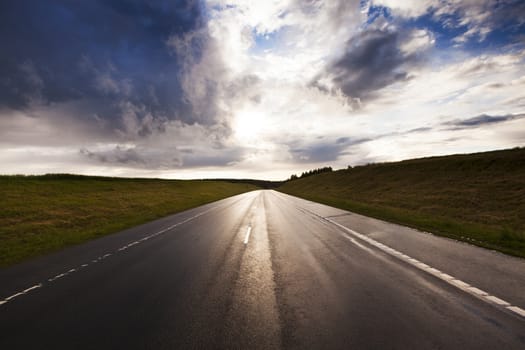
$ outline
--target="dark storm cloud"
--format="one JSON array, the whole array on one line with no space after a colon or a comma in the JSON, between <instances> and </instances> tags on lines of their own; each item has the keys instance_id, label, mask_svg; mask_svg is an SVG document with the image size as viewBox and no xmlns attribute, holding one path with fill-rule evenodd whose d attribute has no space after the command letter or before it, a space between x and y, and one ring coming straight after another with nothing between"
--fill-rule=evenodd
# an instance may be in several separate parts
<instances>
[{"instance_id":1,"label":"dark storm cloud","mask_svg":"<svg viewBox=\"0 0 525 350\"><path fill-rule=\"evenodd\" d=\"M1 1L0 6L0 107L14 109L29 109L35 104L51 104L89 100L89 111L82 110L82 114L88 113L108 122L109 127L118 128L123 106L127 103L144 110L155 119L177 119L191 123L193 106L185 99L181 84L181 69L180 59L169 51L165 44L170 38L182 36L203 26L200 2L196 0L174 1L140 1L136 0L84 1L54 0L29 0L25 1ZM199 56L201 47L194 47L192 54Z\"/></svg>"},{"instance_id":2,"label":"dark storm cloud","mask_svg":"<svg viewBox=\"0 0 525 350\"><path fill-rule=\"evenodd\" d=\"M184 167L218 167L231 166L239 162L243 159L245 154L245 150L240 148L227 148L229 149L215 150L208 150L205 152L194 152L191 156L183 156L183 163Z\"/></svg>"},{"instance_id":3,"label":"dark storm cloud","mask_svg":"<svg viewBox=\"0 0 525 350\"><path fill-rule=\"evenodd\" d=\"M186 149L180 150L174 147L162 147L162 148L147 146L125 146L117 145L111 148L102 150L91 150L84 148L80 150L80 154L96 162L103 163L110 165L119 165L131 168L156 169L190 168L195 167L217 166L219 167L232 165L240 161L244 154L244 150L239 148L223 149L206 149L204 152L198 149Z\"/></svg>"},{"instance_id":4,"label":"dark storm cloud","mask_svg":"<svg viewBox=\"0 0 525 350\"><path fill-rule=\"evenodd\" d=\"M347 96L351 98L365 99L374 97L377 91L394 83L410 79L410 68L418 65L423 57L421 52L406 52L401 49L403 42L409 39L410 34L387 28L372 26L355 35L346 42L344 54L327 67L326 71L314 80L313 85L325 91L329 91L321 82L323 78L328 78Z\"/></svg>"},{"instance_id":5,"label":"dark storm cloud","mask_svg":"<svg viewBox=\"0 0 525 350\"><path fill-rule=\"evenodd\" d=\"M369 138L359 138L341 137L334 141L319 142L306 145L301 147L297 146L298 142L296 141L289 143L289 150L295 162L304 163L314 163L334 161L338 159L341 156L347 154L347 149L352 146L361 144L373 140Z\"/></svg>"},{"instance_id":6,"label":"dark storm cloud","mask_svg":"<svg viewBox=\"0 0 525 350\"><path fill-rule=\"evenodd\" d=\"M404 134L419 133L428 132L434 130L430 127L421 127L417 128L411 129L405 132Z\"/></svg>"},{"instance_id":7,"label":"dark storm cloud","mask_svg":"<svg viewBox=\"0 0 525 350\"><path fill-rule=\"evenodd\" d=\"M496 124L505 122L513 120L525 118L525 114L510 114L498 116L494 116L483 114L478 116L466 119L460 119L448 122L441 124L449 128L449 130L456 130L470 128L474 128L482 126Z\"/></svg>"},{"instance_id":8,"label":"dark storm cloud","mask_svg":"<svg viewBox=\"0 0 525 350\"><path fill-rule=\"evenodd\" d=\"M156 149L137 147L125 147L117 145L113 148L99 151L92 151L84 148L80 150L80 154L89 158L97 162L105 163L109 165L121 165L132 168L163 169L178 167L182 164L182 160L177 150Z\"/></svg>"},{"instance_id":9,"label":"dark storm cloud","mask_svg":"<svg viewBox=\"0 0 525 350\"><path fill-rule=\"evenodd\" d=\"M335 75L334 81L338 84L346 95L354 97L362 97L371 91L376 90L400 80L407 79L407 73L403 71L396 71L405 61L404 57L401 53L397 44L399 35L395 32L384 31L375 29L370 31L366 31L357 37L352 38L347 44L347 53L332 66L332 71Z\"/></svg>"}]
</instances>

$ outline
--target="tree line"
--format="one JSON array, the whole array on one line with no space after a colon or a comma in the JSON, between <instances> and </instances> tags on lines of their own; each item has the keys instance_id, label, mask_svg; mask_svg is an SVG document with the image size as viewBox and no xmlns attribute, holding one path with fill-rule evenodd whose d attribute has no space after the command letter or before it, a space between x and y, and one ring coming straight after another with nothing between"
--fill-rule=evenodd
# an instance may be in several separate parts
<instances>
[{"instance_id":1,"label":"tree line","mask_svg":"<svg viewBox=\"0 0 525 350\"><path fill-rule=\"evenodd\" d=\"M329 167L324 167L302 172L303 173L299 176L295 174L291 175L291 176L289 179L289 181L295 180L297 179L306 177L323 173L327 172L331 172L333 171L332 167L328 166Z\"/></svg>"}]
</instances>

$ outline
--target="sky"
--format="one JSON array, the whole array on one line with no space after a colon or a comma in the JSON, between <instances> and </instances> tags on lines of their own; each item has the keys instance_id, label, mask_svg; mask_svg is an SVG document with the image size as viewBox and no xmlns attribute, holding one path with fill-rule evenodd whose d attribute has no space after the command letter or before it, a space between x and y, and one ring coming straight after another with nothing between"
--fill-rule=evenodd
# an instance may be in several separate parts
<instances>
[{"instance_id":1,"label":"sky","mask_svg":"<svg viewBox=\"0 0 525 350\"><path fill-rule=\"evenodd\" d=\"M337 169L356 165L454 153L468 153L525 146L525 2L520 0L229 0L142 1L134 0L26 0L0 1L0 174L70 173L113 176L176 178L252 178L281 180L310 169L327 166Z\"/></svg>"}]
</instances>

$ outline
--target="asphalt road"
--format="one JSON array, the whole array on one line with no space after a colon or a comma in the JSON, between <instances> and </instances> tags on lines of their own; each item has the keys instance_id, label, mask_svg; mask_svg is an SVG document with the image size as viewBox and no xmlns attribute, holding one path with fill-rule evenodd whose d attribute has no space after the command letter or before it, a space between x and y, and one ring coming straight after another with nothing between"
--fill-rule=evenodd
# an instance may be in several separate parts
<instances>
[{"instance_id":1,"label":"asphalt road","mask_svg":"<svg viewBox=\"0 0 525 350\"><path fill-rule=\"evenodd\" d=\"M525 349L525 314L519 315L525 307L525 261L515 258L353 214L272 191L255 191L230 198L156 221L12 267L0 270L0 349L172 349L183 348L258 349Z\"/></svg>"}]
</instances>

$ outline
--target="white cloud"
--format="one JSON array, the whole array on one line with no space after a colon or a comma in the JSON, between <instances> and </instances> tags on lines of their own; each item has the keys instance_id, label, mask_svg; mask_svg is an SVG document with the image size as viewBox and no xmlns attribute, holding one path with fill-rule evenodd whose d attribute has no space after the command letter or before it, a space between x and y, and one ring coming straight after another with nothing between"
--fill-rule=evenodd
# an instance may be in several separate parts
<instances>
[{"instance_id":1,"label":"white cloud","mask_svg":"<svg viewBox=\"0 0 525 350\"><path fill-rule=\"evenodd\" d=\"M416 54L414 53L423 52L434 46L435 40L434 35L430 31L423 29L416 29L409 32L407 40L400 45L401 50L407 55Z\"/></svg>"},{"instance_id":2,"label":"white cloud","mask_svg":"<svg viewBox=\"0 0 525 350\"><path fill-rule=\"evenodd\" d=\"M479 41L484 41L489 33L490 33L499 26L512 24L521 24L525 23L525 18L523 15L524 6L515 1L483 0L372 0L372 4L378 6L385 6L391 10L394 16L398 16L406 18L416 18L429 13L437 22L442 22L445 26L462 29L466 28L463 33L452 39L460 45L472 39Z\"/></svg>"},{"instance_id":3,"label":"white cloud","mask_svg":"<svg viewBox=\"0 0 525 350\"><path fill-rule=\"evenodd\" d=\"M375 6L384 6L389 8L393 11L394 15L406 17L418 17L423 15L429 11L433 7L439 4L439 0L372 0L372 4Z\"/></svg>"}]
</instances>

